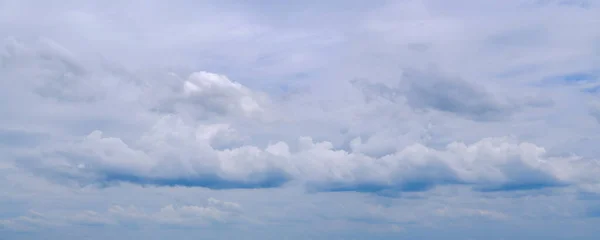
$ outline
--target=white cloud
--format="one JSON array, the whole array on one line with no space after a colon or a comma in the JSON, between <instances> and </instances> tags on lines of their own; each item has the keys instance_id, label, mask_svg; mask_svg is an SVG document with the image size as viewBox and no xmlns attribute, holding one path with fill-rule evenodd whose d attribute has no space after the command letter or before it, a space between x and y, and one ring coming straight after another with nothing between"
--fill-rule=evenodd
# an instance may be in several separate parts
<instances>
[{"instance_id":1,"label":"white cloud","mask_svg":"<svg viewBox=\"0 0 600 240\"><path fill-rule=\"evenodd\" d=\"M97 212L89 210L85 211L79 212L72 216L68 218L69 221L75 223L73 224L94 225L103 225L116 224L116 221L108 217L104 216Z\"/></svg>"},{"instance_id":2,"label":"white cloud","mask_svg":"<svg viewBox=\"0 0 600 240\"><path fill-rule=\"evenodd\" d=\"M26 231L31 232L44 230L44 228L59 227L66 227L70 225L79 226L99 226L116 225L124 223L133 223L145 225L152 224L170 224L182 226L196 226L216 224L233 223L240 221L244 221L243 214L243 210L239 203L222 201L213 198L209 198L205 206L197 205L179 205L169 204L159 208L155 211L148 212L135 206L123 207L119 205L114 205L105 211L98 211L86 210L71 212L56 212L49 214L44 214L31 210L26 215L5 219L0 219L0 227L13 231Z\"/></svg>"},{"instance_id":3,"label":"white cloud","mask_svg":"<svg viewBox=\"0 0 600 240\"><path fill-rule=\"evenodd\" d=\"M172 112L177 112L178 114L185 115L189 114L198 119L205 119L214 117L214 115L232 115L242 117L249 117L264 113L264 109L267 99L263 94L254 92L239 83L231 81L226 76L202 71L191 74L188 79L181 82L181 87L174 92L173 95L167 98L160 109Z\"/></svg>"},{"instance_id":4,"label":"white cloud","mask_svg":"<svg viewBox=\"0 0 600 240\"><path fill-rule=\"evenodd\" d=\"M62 223L54 221L43 214L36 211L31 210L25 215L9 219L0 219L0 226L1 226L10 230L17 231L27 232L34 231L44 228L61 226Z\"/></svg>"},{"instance_id":5,"label":"white cloud","mask_svg":"<svg viewBox=\"0 0 600 240\"><path fill-rule=\"evenodd\" d=\"M238 203L230 202L225 202L209 197L208 202L205 206L191 205L176 205L170 204L162 207L157 211L148 213L133 206L125 207L115 205L110 207L108 213L118 221L142 221L161 224L165 224L186 225L190 226L199 225L208 225L218 223L227 223L241 218L243 213L242 208Z\"/></svg>"},{"instance_id":6,"label":"white cloud","mask_svg":"<svg viewBox=\"0 0 600 240\"><path fill-rule=\"evenodd\" d=\"M344 191L377 192L385 190L400 191L423 191L439 185L465 184L482 191L509 191L584 184L597 184L598 180L594 173L600 170L600 165L593 160L576 157L554 157L547 154L544 148L525 142L520 143L510 138L487 138L471 144L454 142L441 149L435 149L419 144L413 144L381 157L372 157L362 153L337 149L329 142L318 142L308 137L299 138L294 151L287 143L281 142L271 144L265 148L249 145L215 150L211 143L215 139L230 132L208 132L204 126L190 126L175 117L165 117L158 122L155 127L134 143L128 145L118 138L103 136L101 132L95 131L80 141L57 145L21 160L21 165L35 170L44 175L72 180L84 184L108 184L116 182L129 182L142 184L196 186L215 188L246 188L275 187L289 181L305 182L310 189L321 191ZM354 141L352 149L360 149L361 143Z\"/></svg>"},{"instance_id":7,"label":"white cloud","mask_svg":"<svg viewBox=\"0 0 600 240\"><path fill-rule=\"evenodd\" d=\"M483 217L496 220L504 220L509 217L500 212L493 211L481 209L451 209L447 207L443 207L445 208L436 209L435 214L445 217L459 217L468 216Z\"/></svg>"},{"instance_id":8,"label":"white cloud","mask_svg":"<svg viewBox=\"0 0 600 240\"><path fill-rule=\"evenodd\" d=\"M117 229L128 220L154 223L197 224L236 222L241 212L273 231L272 239L280 231L304 238L398 238L398 233L435 239L440 237L423 234L423 226L439 226L446 235L480 238L475 231L495 232L501 237L520 231L499 221L492 226L482 219L507 217L522 224L524 229L555 237L555 227L563 220L582 233L576 236L593 238L594 221L579 218L591 204L577 197L581 190L593 194L600 192L597 142L600 131L596 107L598 64L598 4L592 1L539 1L517 0L482 2L469 0L349 1L256 4L251 2L232 4L221 1L179 1L167 4L160 1L73 2L11 1L0 2L0 147L0 187L8 193L0 197L3 228L36 228L49 218L68 225L78 223L86 232L94 228ZM239 232L244 239L270 237L251 227ZM174 238L157 227L139 238ZM211 197L231 199L237 203L209 199L205 205L195 201ZM365 207L369 201L382 201L378 211ZM222 238L241 238L211 227ZM29 209L45 209L43 217L25 212ZM42 238L65 239L59 230ZM115 238L110 231L101 231L96 238ZM332 234L328 227L337 227L340 231Z\"/></svg>"}]
</instances>

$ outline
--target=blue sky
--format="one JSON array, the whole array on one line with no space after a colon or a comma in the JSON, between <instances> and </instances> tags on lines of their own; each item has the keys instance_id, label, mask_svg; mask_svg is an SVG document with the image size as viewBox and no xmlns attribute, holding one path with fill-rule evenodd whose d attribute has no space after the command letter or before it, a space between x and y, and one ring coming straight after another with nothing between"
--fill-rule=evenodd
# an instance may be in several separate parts
<instances>
[{"instance_id":1,"label":"blue sky","mask_svg":"<svg viewBox=\"0 0 600 240\"><path fill-rule=\"evenodd\" d=\"M0 0L0 239L482 239L599 239L600 231L600 101L598 75L600 63L600 1L522 0L490 1L461 0L335 1L66 1Z\"/></svg>"}]
</instances>

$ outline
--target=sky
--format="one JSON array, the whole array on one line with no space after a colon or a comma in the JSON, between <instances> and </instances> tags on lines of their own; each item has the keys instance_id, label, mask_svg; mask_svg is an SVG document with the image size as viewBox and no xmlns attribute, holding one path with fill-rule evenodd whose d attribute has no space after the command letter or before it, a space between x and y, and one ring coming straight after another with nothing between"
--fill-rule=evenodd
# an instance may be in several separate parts
<instances>
[{"instance_id":1,"label":"sky","mask_svg":"<svg viewBox=\"0 0 600 240\"><path fill-rule=\"evenodd\" d=\"M462 240L599 239L600 231L600 78L600 1L587 0L408 0L250 1L134 0L82 1L0 0L0 239L427 239Z\"/></svg>"}]
</instances>

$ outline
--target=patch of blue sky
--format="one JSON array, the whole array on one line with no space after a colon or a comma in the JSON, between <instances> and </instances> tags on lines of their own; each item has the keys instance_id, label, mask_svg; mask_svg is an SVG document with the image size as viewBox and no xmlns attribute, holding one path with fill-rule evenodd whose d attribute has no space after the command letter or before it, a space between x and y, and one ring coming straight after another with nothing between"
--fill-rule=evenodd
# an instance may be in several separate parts
<instances>
[{"instance_id":1,"label":"patch of blue sky","mask_svg":"<svg viewBox=\"0 0 600 240\"><path fill-rule=\"evenodd\" d=\"M596 93L600 88L599 75L597 71L589 71L585 72L575 72L558 75L556 76L546 77L536 84L538 87L559 86L575 87L579 88L582 92L591 93Z\"/></svg>"}]
</instances>

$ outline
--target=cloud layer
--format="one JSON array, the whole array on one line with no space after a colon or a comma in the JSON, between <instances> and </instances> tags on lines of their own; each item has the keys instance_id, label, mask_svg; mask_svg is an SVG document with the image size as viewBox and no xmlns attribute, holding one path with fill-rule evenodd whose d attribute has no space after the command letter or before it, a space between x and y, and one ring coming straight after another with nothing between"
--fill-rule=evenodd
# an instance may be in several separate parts
<instances>
[{"instance_id":1,"label":"cloud layer","mask_svg":"<svg viewBox=\"0 0 600 240\"><path fill-rule=\"evenodd\" d=\"M233 131L222 125L215 125L191 127L172 117L164 117L152 130L130 146L118 138L105 136L97 130L79 141L57 145L50 149L41 149L39 153L19 160L25 168L34 168L42 174L74 181L83 184L106 184L124 182L155 185L194 186L213 188L251 188L276 187L293 180L304 182L311 189L321 191L345 191L376 192L388 190L395 191L425 191L438 185L459 184L468 185L479 191L511 191L584 184L599 184L595 175L600 169L600 165L596 162L575 157L552 157L542 148L527 142L519 143L508 138L487 138L469 145L459 142L451 143L443 149L434 149L418 144L411 145L396 152L380 157L372 157L359 152L335 149L330 142L316 142L308 137L301 137L295 144L295 151L291 151L289 144L282 142L273 143L264 148L248 145L220 150L212 147L211 142L220 139L227 139ZM352 141L352 148L359 148L361 143L359 138Z\"/></svg>"},{"instance_id":2,"label":"cloud layer","mask_svg":"<svg viewBox=\"0 0 600 240\"><path fill-rule=\"evenodd\" d=\"M235 127L239 121L264 121L265 113L277 110L265 94L253 90L222 75L203 71L191 73L185 80L171 73L171 79L147 80L137 83L134 78L114 74L105 69L88 69L75 63L73 54L52 42L43 41L39 49L28 48L14 39L9 39L4 51L9 53L4 62L9 70L4 72L31 81L21 82L24 87L31 87L32 101L49 102L48 97L55 100L51 106L75 109L102 107L117 103L113 95L122 96L125 107L113 118L148 116L148 127L139 129L140 135L125 139L105 133L97 128L86 136L39 146L35 151L17 157L15 164L58 181L104 186L124 182L146 185L193 186L217 189L278 187L290 182L302 182L309 190L374 192L389 191L425 191L437 186L454 184L467 185L478 191L510 191L585 184L597 184L599 179L593 174L600 169L597 162L580 158L548 155L543 147L505 137L484 138L469 144L455 140L438 149L418 143L408 144L395 150L375 156L363 151L365 146L360 136L349 140L347 149L340 149L327 140L315 141L309 136L301 136L290 142L280 141L270 142L262 147L252 144L253 136L240 133ZM499 120L518 111L527 111L526 105L544 107L528 100L498 100L479 86L442 76L434 71L430 74L408 69L397 88L353 82L369 98L378 97L390 100L389 104L437 110L474 120ZM284 121L280 111L272 121L279 122ZM44 74L35 79L28 76L33 73ZM378 141L395 141L384 138ZM284 127L295 127L286 123Z\"/></svg>"},{"instance_id":3,"label":"cloud layer","mask_svg":"<svg viewBox=\"0 0 600 240\"><path fill-rule=\"evenodd\" d=\"M249 1L235 4L227 1L114 1L96 2L58 1L51 4L34 0L0 0L0 193L0 235L12 239L201 239L455 239L508 238L597 239L600 164L597 143L600 139L599 27L600 5L594 1L542 1L512 0L481 3L473 0L323 1L282 4L275 1Z\"/></svg>"}]
</instances>

